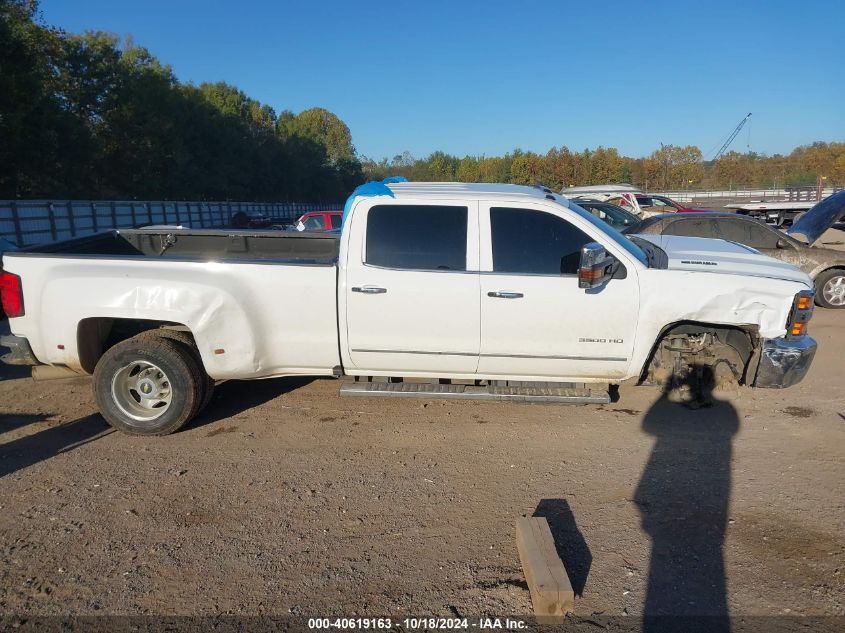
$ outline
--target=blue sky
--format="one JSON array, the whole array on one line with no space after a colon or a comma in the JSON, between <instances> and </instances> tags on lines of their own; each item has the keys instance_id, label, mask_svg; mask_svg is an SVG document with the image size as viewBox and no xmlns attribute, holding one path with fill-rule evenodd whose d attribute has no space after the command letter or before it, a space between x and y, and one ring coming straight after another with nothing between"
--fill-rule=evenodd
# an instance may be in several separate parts
<instances>
[{"instance_id":1,"label":"blue sky","mask_svg":"<svg viewBox=\"0 0 845 633\"><path fill-rule=\"evenodd\" d=\"M498 155L515 148L544 152L551 146L567 145L572 149L611 145L627 155L644 156L662 144L696 144L706 153L718 146L747 112L754 114L731 148L775 154L816 140L845 141L845 47L838 32L845 23L845 3L840 0L769 1L577 2L422 1L382 3L324 0L314 2L181 0L41 0L44 22L73 32L103 30L132 37L172 67L181 82L226 81L279 111L322 106L336 113L350 126L359 154L378 159L409 151L419 158L439 149L455 154Z\"/></svg>"}]
</instances>

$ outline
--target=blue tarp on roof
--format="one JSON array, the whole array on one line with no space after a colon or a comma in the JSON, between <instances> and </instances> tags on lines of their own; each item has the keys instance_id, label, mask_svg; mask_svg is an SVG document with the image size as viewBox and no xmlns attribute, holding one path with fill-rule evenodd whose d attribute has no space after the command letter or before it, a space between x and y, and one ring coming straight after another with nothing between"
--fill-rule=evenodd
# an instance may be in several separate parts
<instances>
[{"instance_id":1,"label":"blue tarp on roof","mask_svg":"<svg viewBox=\"0 0 845 633\"><path fill-rule=\"evenodd\" d=\"M385 196L394 197L393 193L387 185L392 183L407 182L407 178L400 176L392 176L380 181L371 181L357 187L348 198L343 208L342 223L342 227L345 226L346 219L355 199L359 197L368 197Z\"/></svg>"}]
</instances>

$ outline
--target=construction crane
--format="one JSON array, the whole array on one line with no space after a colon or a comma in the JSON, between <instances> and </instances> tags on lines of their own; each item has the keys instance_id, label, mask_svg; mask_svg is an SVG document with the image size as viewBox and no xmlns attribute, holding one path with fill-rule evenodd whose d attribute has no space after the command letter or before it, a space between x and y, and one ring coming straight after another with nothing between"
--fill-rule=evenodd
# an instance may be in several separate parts
<instances>
[{"instance_id":1,"label":"construction crane","mask_svg":"<svg viewBox=\"0 0 845 633\"><path fill-rule=\"evenodd\" d=\"M719 158L727 149L745 125L752 115L750 111L739 123L718 151L717 151L712 160L714 161L719 159Z\"/></svg>"}]
</instances>

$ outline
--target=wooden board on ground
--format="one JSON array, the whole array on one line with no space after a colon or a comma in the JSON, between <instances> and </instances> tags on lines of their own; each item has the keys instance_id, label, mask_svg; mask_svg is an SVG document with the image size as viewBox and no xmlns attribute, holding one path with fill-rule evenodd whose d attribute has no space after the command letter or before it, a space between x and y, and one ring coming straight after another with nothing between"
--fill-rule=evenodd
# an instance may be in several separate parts
<instances>
[{"instance_id":1,"label":"wooden board on ground","mask_svg":"<svg viewBox=\"0 0 845 633\"><path fill-rule=\"evenodd\" d=\"M541 517L524 517L517 520L516 530L518 551L526 580L529 588L536 619L541 623L561 623L566 613L574 612L574 592L563 564L557 554L550 528L546 519Z\"/></svg>"}]
</instances>

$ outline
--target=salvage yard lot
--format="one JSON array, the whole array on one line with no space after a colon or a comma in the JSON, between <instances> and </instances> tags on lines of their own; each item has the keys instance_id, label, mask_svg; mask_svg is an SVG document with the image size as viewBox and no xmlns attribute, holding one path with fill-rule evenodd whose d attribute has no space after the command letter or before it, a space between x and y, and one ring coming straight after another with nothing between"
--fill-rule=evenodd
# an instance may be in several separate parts
<instances>
[{"instance_id":1,"label":"salvage yard lot","mask_svg":"<svg viewBox=\"0 0 845 633\"><path fill-rule=\"evenodd\" d=\"M0 612L7 614L187 614L430 615L531 614L531 605L515 546L515 520L521 515L547 515L577 592L576 613L642 614L651 575L651 600L670 613L719 613L723 600L735 614L844 614L845 571L845 398L842 394L844 313L818 309L810 328L821 349L805 382L785 391L739 390L712 408L693 411L661 401L652 388L622 388L619 402L600 407L339 398L337 380L279 380L222 383L207 411L182 432L164 438L133 438L111 432L97 413L87 379L35 383L4 365L0 387ZM677 585L689 565L700 571L694 600ZM725 567L722 573L719 552L723 537Z\"/></svg>"}]
</instances>

